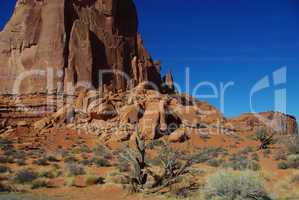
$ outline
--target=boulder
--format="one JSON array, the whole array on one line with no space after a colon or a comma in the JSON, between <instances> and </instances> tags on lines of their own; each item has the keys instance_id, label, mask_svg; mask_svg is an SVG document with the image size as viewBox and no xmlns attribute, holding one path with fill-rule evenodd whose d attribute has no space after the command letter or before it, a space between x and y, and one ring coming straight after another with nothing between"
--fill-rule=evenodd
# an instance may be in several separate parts
<instances>
[{"instance_id":1,"label":"boulder","mask_svg":"<svg viewBox=\"0 0 299 200\"><path fill-rule=\"evenodd\" d=\"M152 140L158 137L159 132L160 118L159 106L159 102L150 102L148 103L147 103L144 114L139 123L141 133L142 133L145 139Z\"/></svg>"},{"instance_id":2,"label":"boulder","mask_svg":"<svg viewBox=\"0 0 299 200\"><path fill-rule=\"evenodd\" d=\"M33 124L34 129L35 129L39 131L43 129L48 128L56 124L63 123L73 122L75 115L75 111L72 105L67 104L61 108L55 113L48 117L43 118Z\"/></svg>"},{"instance_id":3,"label":"boulder","mask_svg":"<svg viewBox=\"0 0 299 200\"><path fill-rule=\"evenodd\" d=\"M138 105L127 105L129 106L124 106L120 111L120 121L124 123L129 123L133 124L138 123L139 119L142 114L142 110L140 106Z\"/></svg>"}]
</instances>

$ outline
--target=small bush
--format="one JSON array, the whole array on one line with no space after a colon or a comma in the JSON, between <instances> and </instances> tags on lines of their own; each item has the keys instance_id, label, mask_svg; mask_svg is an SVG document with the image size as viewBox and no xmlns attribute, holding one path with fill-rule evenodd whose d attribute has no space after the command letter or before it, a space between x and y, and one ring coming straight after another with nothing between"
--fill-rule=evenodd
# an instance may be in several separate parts
<instances>
[{"instance_id":1,"label":"small bush","mask_svg":"<svg viewBox=\"0 0 299 200\"><path fill-rule=\"evenodd\" d=\"M220 159L214 159L210 160L206 163L210 166L213 167L217 167L221 166L224 162L224 160Z\"/></svg>"},{"instance_id":2,"label":"small bush","mask_svg":"<svg viewBox=\"0 0 299 200\"><path fill-rule=\"evenodd\" d=\"M293 136L289 138L286 144L287 146L288 152L291 154L299 154L299 136L297 135L295 136Z\"/></svg>"},{"instance_id":3,"label":"small bush","mask_svg":"<svg viewBox=\"0 0 299 200\"><path fill-rule=\"evenodd\" d=\"M94 157L93 162L97 167L110 167L111 165L109 161L105 159L101 158L95 158Z\"/></svg>"},{"instance_id":4,"label":"small bush","mask_svg":"<svg viewBox=\"0 0 299 200\"><path fill-rule=\"evenodd\" d=\"M6 166L2 166L1 164L0 169L0 173L3 173L10 172L10 168Z\"/></svg>"},{"instance_id":5,"label":"small bush","mask_svg":"<svg viewBox=\"0 0 299 200\"><path fill-rule=\"evenodd\" d=\"M23 169L19 171L16 174L14 178L15 182L22 184L29 183L30 183L36 179L38 178L38 174L35 172L29 169Z\"/></svg>"},{"instance_id":6,"label":"small bush","mask_svg":"<svg viewBox=\"0 0 299 200\"><path fill-rule=\"evenodd\" d=\"M37 179L32 182L31 189L48 188L47 187L49 186L48 183L46 179L40 178L41 179Z\"/></svg>"},{"instance_id":7,"label":"small bush","mask_svg":"<svg viewBox=\"0 0 299 200\"><path fill-rule=\"evenodd\" d=\"M93 151L91 150L90 150L88 146L84 145L80 148L81 153L90 153Z\"/></svg>"},{"instance_id":8,"label":"small bush","mask_svg":"<svg viewBox=\"0 0 299 200\"><path fill-rule=\"evenodd\" d=\"M66 155L65 159L64 157L64 162L67 163L72 163L77 162L77 159L72 155Z\"/></svg>"},{"instance_id":9,"label":"small bush","mask_svg":"<svg viewBox=\"0 0 299 200\"><path fill-rule=\"evenodd\" d=\"M49 165L48 160L45 156L44 158L39 159L34 161L33 164L35 164L41 166L48 166Z\"/></svg>"},{"instance_id":10,"label":"small bush","mask_svg":"<svg viewBox=\"0 0 299 200\"><path fill-rule=\"evenodd\" d=\"M251 159L258 162L260 159L258 154L257 153L253 153L252 155L251 153Z\"/></svg>"},{"instance_id":11,"label":"small bush","mask_svg":"<svg viewBox=\"0 0 299 200\"><path fill-rule=\"evenodd\" d=\"M274 158L276 161L285 160L287 159L287 156L285 152L281 150L277 152L274 156Z\"/></svg>"},{"instance_id":12,"label":"small bush","mask_svg":"<svg viewBox=\"0 0 299 200\"><path fill-rule=\"evenodd\" d=\"M214 159L218 157L220 155L226 154L227 150L222 148L207 148L199 151L194 154L193 154L191 158L194 163L204 163L212 159Z\"/></svg>"},{"instance_id":13,"label":"small bush","mask_svg":"<svg viewBox=\"0 0 299 200\"><path fill-rule=\"evenodd\" d=\"M12 145L12 142L6 139L0 138L0 149L5 150Z\"/></svg>"},{"instance_id":14,"label":"small bush","mask_svg":"<svg viewBox=\"0 0 299 200\"><path fill-rule=\"evenodd\" d=\"M287 163L285 162L279 162L277 165L278 170L279 169L283 169L284 170L289 168Z\"/></svg>"},{"instance_id":15,"label":"small bush","mask_svg":"<svg viewBox=\"0 0 299 200\"><path fill-rule=\"evenodd\" d=\"M226 168L230 168L236 170L242 170L240 171L249 170L257 171L261 168L260 167L259 163L253 160L248 159L247 157L242 155L236 154L235 154L230 157L229 158L228 162L223 165Z\"/></svg>"},{"instance_id":16,"label":"small bush","mask_svg":"<svg viewBox=\"0 0 299 200\"><path fill-rule=\"evenodd\" d=\"M291 155L287 157L287 163L289 168L298 169L299 169L299 155Z\"/></svg>"},{"instance_id":17,"label":"small bush","mask_svg":"<svg viewBox=\"0 0 299 200\"><path fill-rule=\"evenodd\" d=\"M260 144L259 149L268 149L270 145L271 145L275 143L274 140L274 134L269 134L267 130L265 129L261 129L257 131L255 135L256 139L256 140L260 141Z\"/></svg>"},{"instance_id":18,"label":"small bush","mask_svg":"<svg viewBox=\"0 0 299 200\"><path fill-rule=\"evenodd\" d=\"M84 175L86 173L84 167L83 167L80 165L73 163L71 165L70 163L67 167L69 177L70 176L75 176Z\"/></svg>"},{"instance_id":19,"label":"small bush","mask_svg":"<svg viewBox=\"0 0 299 200\"><path fill-rule=\"evenodd\" d=\"M298 184L299 184L299 174L297 174L293 175L293 177L291 179L291 183Z\"/></svg>"},{"instance_id":20,"label":"small bush","mask_svg":"<svg viewBox=\"0 0 299 200\"><path fill-rule=\"evenodd\" d=\"M99 184L103 184L104 183L104 179L98 176L92 175L88 175L90 176L85 177L85 182L87 186L95 185Z\"/></svg>"},{"instance_id":21,"label":"small bush","mask_svg":"<svg viewBox=\"0 0 299 200\"><path fill-rule=\"evenodd\" d=\"M93 149L93 152L95 156L105 157L103 158L107 159L112 159L112 154L108 148L102 145L99 145Z\"/></svg>"},{"instance_id":22,"label":"small bush","mask_svg":"<svg viewBox=\"0 0 299 200\"><path fill-rule=\"evenodd\" d=\"M79 163L85 166L91 166L93 164L93 160L88 159L84 159L79 162Z\"/></svg>"},{"instance_id":23,"label":"small bush","mask_svg":"<svg viewBox=\"0 0 299 200\"><path fill-rule=\"evenodd\" d=\"M26 161L25 158L19 158L21 159L16 159L15 162L17 165L22 166L26 165Z\"/></svg>"},{"instance_id":24,"label":"small bush","mask_svg":"<svg viewBox=\"0 0 299 200\"><path fill-rule=\"evenodd\" d=\"M263 181L256 173L248 171L242 172L226 172L222 171L224 172L219 172L209 177L206 185L204 189L204 195L206 199L229 200L243 200L262 199L266 199L267 195L264 188Z\"/></svg>"}]
</instances>

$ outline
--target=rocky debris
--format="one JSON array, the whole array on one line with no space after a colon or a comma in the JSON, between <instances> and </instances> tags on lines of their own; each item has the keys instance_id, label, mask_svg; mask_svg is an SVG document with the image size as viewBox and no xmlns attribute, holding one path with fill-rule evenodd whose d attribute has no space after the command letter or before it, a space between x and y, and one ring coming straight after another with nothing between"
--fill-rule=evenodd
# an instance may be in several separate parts
<instances>
[{"instance_id":1,"label":"rocky debris","mask_svg":"<svg viewBox=\"0 0 299 200\"><path fill-rule=\"evenodd\" d=\"M124 123L129 123L134 124L138 123L140 118L141 118L143 110L142 110L141 106L137 104L138 105L128 105L123 107L120 111L120 121Z\"/></svg>"},{"instance_id":2,"label":"rocky debris","mask_svg":"<svg viewBox=\"0 0 299 200\"><path fill-rule=\"evenodd\" d=\"M33 124L34 129L39 131L53 126L53 125L57 125L63 123L67 123L71 122L74 118L75 114L75 111L72 105L65 105L55 113L48 117L46 117L38 121Z\"/></svg>"},{"instance_id":3,"label":"rocky debris","mask_svg":"<svg viewBox=\"0 0 299 200\"><path fill-rule=\"evenodd\" d=\"M201 123L201 118L200 113L199 113L197 108L193 106L184 106L178 103L176 99L174 99L170 104L169 108L171 113L186 127L195 128L199 127Z\"/></svg>"}]
</instances>

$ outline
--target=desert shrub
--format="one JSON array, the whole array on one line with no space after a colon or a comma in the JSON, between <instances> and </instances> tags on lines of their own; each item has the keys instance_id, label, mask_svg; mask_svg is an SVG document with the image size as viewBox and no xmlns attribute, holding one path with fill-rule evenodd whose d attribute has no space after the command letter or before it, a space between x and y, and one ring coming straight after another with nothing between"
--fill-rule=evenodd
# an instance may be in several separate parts
<instances>
[{"instance_id":1,"label":"desert shrub","mask_svg":"<svg viewBox=\"0 0 299 200\"><path fill-rule=\"evenodd\" d=\"M120 172L129 172L130 170L130 165L127 160L126 160L120 156L118 158L118 162L117 167Z\"/></svg>"},{"instance_id":2,"label":"desert shrub","mask_svg":"<svg viewBox=\"0 0 299 200\"><path fill-rule=\"evenodd\" d=\"M256 141L257 139L260 143L259 149L268 149L270 145L273 145L275 143L274 138L274 134L272 133L273 134L267 133L269 132L265 129L261 129L259 130L255 133Z\"/></svg>"},{"instance_id":3,"label":"desert shrub","mask_svg":"<svg viewBox=\"0 0 299 200\"><path fill-rule=\"evenodd\" d=\"M284 162L279 162L277 165L278 170L279 169L283 169L284 170L289 168L287 163L283 161Z\"/></svg>"},{"instance_id":4,"label":"desert shrub","mask_svg":"<svg viewBox=\"0 0 299 200\"><path fill-rule=\"evenodd\" d=\"M49 161L47 162L59 162L60 161L56 156L52 155L49 155L45 158Z\"/></svg>"},{"instance_id":5,"label":"desert shrub","mask_svg":"<svg viewBox=\"0 0 299 200\"><path fill-rule=\"evenodd\" d=\"M285 160L287 159L287 155L285 151L281 150L278 151L278 153L277 151L275 155L274 153L274 158L276 161Z\"/></svg>"},{"instance_id":6,"label":"desert shrub","mask_svg":"<svg viewBox=\"0 0 299 200\"><path fill-rule=\"evenodd\" d=\"M239 150L237 154L248 155L249 153L253 153L254 151L254 149L253 148L248 146L249 147L242 148L244 149Z\"/></svg>"},{"instance_id":7,"label":"desert shrub","mask_svg":"<svg viewBox=\"0 0 299 200\"><path fill-rule=\"evenodd\" d=\"M217 167L221 166L224 162L224 160L220 159L214 159L210 160L206 163L210 166L213 167Z\"/></svg>"},{"instance_id":8,"label":"desert shrub","mask_svg":"<svg viewBox=\"0 0 299 200\"><path fill-rule=\"evenodd\" d=\"M18 158L20 159L16 159L15 162L17 165L22 166L26 165L26 161L25 158Z\"/></svg>"},{"instance_id":9,"label":"desert shrub","mask_svg":"<svg viewBox=\"0 0 299 200\"><path fill-rule=\"evenodd\" d=\"M298 169L299 169L299 155L291 155L287 157L287 161L286 161L289 168Z\"/></svg>"},{"instance_id":10,"label":"desert shrub","mask_svg":"<svg viewBox=\"0 0 299 200\"><path fill-rule=\"evenodd\" d=\"M264 158L269 158L271 153L271 150L269 149L265 149L264 148L263 153Z\"/></svg>"},{"instance_id":11,"label":"desert shrub","mask_svg":"<svg viewBox=\"0 0 299 200\"><path fill-rule=\"evenodd\" d=\"M104 183L104 179L101 177L93 175L89 175L85 177L85 182L87 186L95 185L99 184L103 184Z\"/></svg>"},{"instance_id":12,"label":"desert shrub","mask_svg":"<svg viewBox=\"0 0 299 200\"><path fill-rule=\"evenodd\" d=\"M30 183L34 180L38 178L38 174L30 169L23 169L19 171L18 171L15 176L14 178L15 182L22 184L26 183Z\"/></svg>"},{"instance_id":13,"label":"desert shrub","mask_svg":"<svg viewBox=\"0 0 299 200\"><path fill-rule=\"evenodd\" d=\"M33 164L35 164L41 166L48 166L49 164L47 157L43 157L43 158L38 159L34 161L33 160Z\"/></svg>"},{"instance_id":14,"label":"desert shrub","mask_svg":"<svg viewBox=\"0 0 299 200\"><path fill-rule=\"evenodd\" d=\"M104 157L102 158L108 159L112 159L113 156L109 149L103 145L96 145L98 146L94 148L93 151L94 155L97 156Z\"/></svg>"},{"instance_id":15,"label":"desert shrub","mask_svg":"<svg viewBox=\"0 0 299 200\"><path fill-rule=\"evenodd\" d=\"M152 141L147 144L147 148L150 149L154 149L156 147L161 147L165 146L165 145L164 141L160 140L154 140Z\"/></svg>"},{"instance_id":16,"label":"desert shrub","mask_svg":"<svg viewBox=\"0 0 299 200\"><path fill-rule=\"evenodd\" d=\"M286 143L287 149L290 154L299 154L299 136L297 135L293 136L291 136Z\"/></svg>"},{"instance_id":17,"label":"desert shrub","mask_svg":"<svg viewBox=\"0 0 299 200\"><path fill-rule=\"evenodd\" d=\"M47 180L43 178L38 178L40 179L37 179L32 182L31 189L33 189L46 188L50 185L48 185L48 181Z\"/></svg>"},{"instance_id":18,"label":"desert shrub","mask_svg":"<svg viewBox=\"0 0 299 200\"><path fill-rule=\"evenodd\" d=\"M12 142L6 139L2 138L0 138L0 149L5 150L9 148L12 144Z\"/></svg>"},{"instance_id":19,"label":"desert shrub","mask_svg":"<svg viewBox=\"0 0 299 200\"><path fill-rule=\"evenodd\" d=\"M0 173L4 173L9 172L11 171L9 167L1 165L0 166Z\"/></svg>"},{"instance_id":20,"label":"desert shrub","mask_svg":"<svg viewBox=\"0 0 299 200\"><path fill-rule=\"evenodd\" d=\"M182 182L185 175L189 173L188 169L191 164L191 161L183 161L178 159L179 154L175 152L171 151L171 149L166 146L161 150L159 155L160 163L159 170L152 171L149 165L145 162L146 154L146 147L144 139L140 133L138 133L135 141L137 149L135 151L131 150L124 152L121 156L124 160L128 162L130 166L129 171L124 177L128 179L129 185L129 190L132 192L158 193L162 190L166 188L173 188L177 184ZM150 183L149 177L152 177L153 181L152 179ZM193 180L190 177L189 180Z\"/></svg>"},{"instance_id":21,"label":"desert shrub","mask_svg":"<svg viewBox=\"0 0 299 200\"><path fill-rule=\"evenodd\" d=\"M14 163L14 158L10 156L7 156L3 155L5 156L0 156L0 163L4 164L9 163Z\"/></svg>"},{"instance_id":22,"label":"desert shrub","mask_svg":"<svg viewBox=\"0 0 299 200\"><path fill-rule=\"evenodd\" d=\"M39 177L41 177L51 179L61 176L63 173L61 170L55 169L51 169L53 170L48 170L39 172Z\"/></svg>"},{"instance_id":23,"label":"desert shrub","mask_svg":"<svg viewBox=\"0 0 299 200\"><path fill-rule=\"evenodd\" d=\"M98 167L110 167L111 165L109 161L103 158L93 158L92 162Z\"/></svg>"},{"instance_id":24,"label":"desert shrub","mask_svg":"<svg viewBox=\"0 0 299 200\"><path fill-rule=\"evenodd\" d=\"M84 145L80 147L81 154L82 153L91 153L92 151L88 146Z\"/></svg>"},{"instance_id":25,"label":"desert shrub","mask_svg":"<svg viewBox=\"0 0 299 200\"><path fill-rule=\"evenodd\" d=\"M212 159L216 158L220 155L226 154L227 152L227 150L222 148L206 148L197 152L191 156L191 160L195 163L204 163Z\"/></svg>"},{"instance_id":26,"label":"desert shrub","mask_svg":"<svg viewBox=\"0 0 299 200\"><path fill-rule=\"evenodd\" d=\"M65 156L64 161L66 163L72 163L77 162L77 160L73 155L69 155L69 154Z\"/></svg>"},{"instance_id":27,"label":"desert shrub","mask_svg":"<svg viewBox=\"0 0 299 200\"><path fill-rule=\"evenodd\" d=\"M260 166L258 162L254 161L249 159L245 156L237 154L233 154L235 155L230 156L227 162L223 165L226 168L230 168L236 170L243 170L241 171L247 170L251 170L256 171L260 169Z\"/></svg>"},{"instance_id":28,"label":"desert shrub","mask_svg":"<svg viewBox=\"0 0 299 200\"><path fill-rule=\"evenodd\" d=\"M91 166L93 164L93 160L89 159L82 159L84 160L80 160L79 163L85 166Z\"/></svg>"},{"instance_id":29,"label":"desert shrub","mask_svg":"<svg viewBox=\"0 0 299 200\"><path fill-rule=\"evenodd\" d=\"M72 163L67 165L68 176L75 176L84 175L86 173L84 167L82 167L82 166L75 163Z\"/></svg>"},{"instance_id":30,"label":"desert shrub","mask_svg":"<svg viewBox=\"0 0 299 200\"><path fill-rule=\"evenodd\" d=\"M299 182L299 174L294 174L292 178L291 179L291 183L298 184Z\"/></svg>"},{"instance_id":31,"label":"desert shrub","mask_svg":"<svg viewBox=\"0 0 299 200\"><path fill-rule=\"evenodd\" d=\"M252 155L251 153L251 159L258 162L260 159L259 160L259 155L257 153L253 153Z\"/></svg>"},{"instance_id":32,"label":"desert shrub","mask_svg":"<svg viewBox=\"0 0 299 200\"><path fill-rule=\"evenodd\" d=\"M262 178L255 173L250 171L239 172L235 172L221 171L209 177L206 185L204 189L204 193L205 199L229 200L251 200L255 199L259 200L268 199L266 191L265 191Z\"/></svg>"}]
</instances>

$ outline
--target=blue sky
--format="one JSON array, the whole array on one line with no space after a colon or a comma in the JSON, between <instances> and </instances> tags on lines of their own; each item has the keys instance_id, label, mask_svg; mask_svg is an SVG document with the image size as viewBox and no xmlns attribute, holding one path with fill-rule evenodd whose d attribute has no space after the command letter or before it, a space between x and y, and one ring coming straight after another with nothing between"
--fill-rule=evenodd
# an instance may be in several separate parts
<instances>
[{"instance_id":1,"label":"blue sky","mask_svg":"<svg viewBox=\"0 0 299 200\"><path fill-rule=\"evenodd\" d=\"M228 0L224 1L218 0L190 0L186 1L180 0L150 0L146 1L136 0L139 18L139 29L142 34L146 47L150 52L154 59L160 59L163 65L163 72L170 70L174 73L175 81L185 90L185 68L190 67L190 86L191 90L204 81L211 82L219 91L221 81L225 84L231 81L235 84L228 88L225 94L224 109L226 116L235 116L241 113L250 111L250 91L254 84L268 74L272 84L273 82L272 72L283 67L287 67L287 84L272 85L254 96L253 101L253 108L258 111L267 111L274 110L274 91L286 88L287 92L287 112L299 118L299 82L298 78L299 74L299 0ZM14 6L14 1L1 1L0 24L1 29L9 18ZM212 94L211 88L201 86L197 95ZM220 109L220 97L211 99L205 99Z\"/></svg>"}]
</instances>

